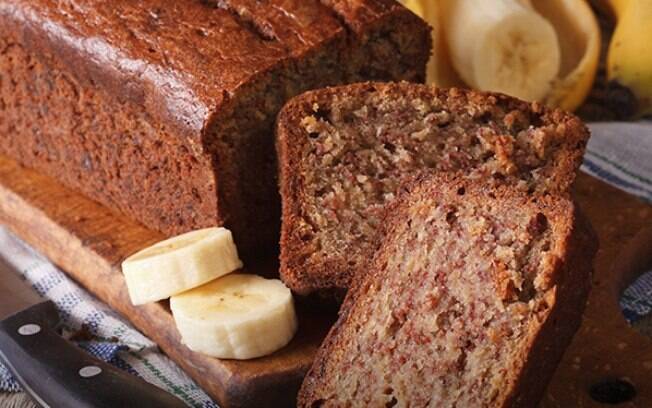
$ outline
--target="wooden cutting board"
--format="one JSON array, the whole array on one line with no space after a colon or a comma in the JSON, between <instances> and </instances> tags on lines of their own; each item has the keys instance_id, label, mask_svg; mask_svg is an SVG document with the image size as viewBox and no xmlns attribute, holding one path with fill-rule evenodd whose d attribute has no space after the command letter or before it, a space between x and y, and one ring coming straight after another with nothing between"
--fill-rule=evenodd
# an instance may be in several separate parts
<instances>
[{"instance_id":1,"label":"wooden cutting board","mask_svg":"<svg viewBox=\"0 0 652 408\"><path fill-rule=\"evenodd\" d=\"M268 357L247 361L218 360L192 352L182 345L167 304L163 302L139 307L131 306L119 265L127 255L164 238L160 234L147 229L64 187L47 177L21 167L11 160L0 157L0 221L66 271L72 277L130 320L139 329L153 340L223 407L272 407L293 406L296 392L316 350L335 318L335 312L298 304L300 327L297 336L287 347ZM601 248L597 256L594 286L583 324L559 367L542 403L546 407L578 407L599 406L595 399L627 399L630 406L652 407L652 340L635 332L624 320L617 303L619 292L647 266L652 265L652 207L591 177L581 174L576 187L577 200L592 222L601 240ZM248 268L253 273L275 274L275 266L262 266Z\"/></svg>"}]
</instances>

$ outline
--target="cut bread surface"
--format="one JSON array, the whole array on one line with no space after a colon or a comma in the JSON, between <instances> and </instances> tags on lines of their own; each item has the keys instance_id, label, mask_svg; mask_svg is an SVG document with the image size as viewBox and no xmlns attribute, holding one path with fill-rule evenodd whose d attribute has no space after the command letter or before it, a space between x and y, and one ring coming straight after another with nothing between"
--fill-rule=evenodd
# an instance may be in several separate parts
<instances>
[{"instance_id":1,"label":"cut bread surface","mask_svg":"<svg viewBox=\"0 0 652 408\"><path fill-rule=\"evenodd\" d=\"M557 196L544 196L534 201L525 193L504 187L492 188L480 182L440 175L430 178L423 177L413 184L412 191L394 205L386 223L383 243L370 265L370 274L358 276L344 303L340 318L324 342L299 394L299 407L339 406L388 406L472 407L535 406L580 321L590 284L591 261L596 249L593 239L578 217L571 201Z\"/></svg>"},{"instance_id":2,"label":"cut bread surface","mask_svg":"<svg viewBox=\"0 0 652 408\"><path fill-rule=\"evenodd\" d=\"M529 193L565 192L573 181L588 138L588 131L578 118L558 110L549 110L536 103L527 103L502 95L480 93L456 89L445 90L423 85L402 83L394 84L364 83L309 92L290 101L280 113L277 128L277 146L283 207L281 247L281 274L286 283L298 293L307 294L315 291L346 290L353 276L366 264L376 246L378 229L385 205L392 202L401 182L405 177L427 169L441 171L463 170L472 178L482 179L488 184L509 184Z\"/></svg>"}]
</instances>

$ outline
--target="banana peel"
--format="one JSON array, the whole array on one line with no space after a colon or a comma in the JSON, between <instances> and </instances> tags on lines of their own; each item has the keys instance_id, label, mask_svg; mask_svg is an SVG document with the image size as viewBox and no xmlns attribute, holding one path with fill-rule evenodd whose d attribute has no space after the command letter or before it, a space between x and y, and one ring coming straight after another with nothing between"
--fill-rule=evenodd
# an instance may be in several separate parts
<instances>
[{"instance_id":1,"label":"banana peel","mask_svg":"<svg viewBox=\"0 0 652 408\"><path fill-rule=\"evenodd\" d=\"M601 38L599 26L595 15L586 0L532 0L533 8L550 21L557 31L562 53L562 63L559 78L553 85L551 91L543 101L548 105L572 111L578 108L584 101L590 92L594 82L599 63Z\"/></svg>"},{"instance_id":2,"label":"banana peel","mask_svg":"<svg viewBox=\"0 0 652 408\"><path fill-rule=\"evenodd\" d=\"M623 16L622 15L630 1L631 0L602 0L607 2L609 7L613 13L616 18L618 19Z\"/></svg>"},{"instance_id":3,"label":"banana peel","mask_svg":"<svg viewBox=\"0 0 652 408\"><path fill-rule=\"evenodd\" d=\"M591 90L598 68L600 49L600 30L595 16L586 0L530 0L526 2L553 25L560 41L561 55L561 67L559 75L552 85L551 90L542 101L548 105L572 111L581 105ZM467 86L456 73L450 61L448 46L441 25L440 0L405 0L405 5L433 26L433 54L429 63L427 81L441 87Z\"/></svg>"}]
</instances>

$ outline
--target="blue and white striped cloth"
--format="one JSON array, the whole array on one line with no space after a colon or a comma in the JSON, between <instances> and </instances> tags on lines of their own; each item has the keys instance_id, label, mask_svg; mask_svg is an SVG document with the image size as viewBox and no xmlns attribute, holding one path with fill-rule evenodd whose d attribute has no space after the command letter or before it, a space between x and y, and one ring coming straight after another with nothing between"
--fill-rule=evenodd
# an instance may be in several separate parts
<instances>
[{"instance_id":1,"label":"blue and white striped cloth","mask_svg":"<svg viewBox=\"0 0 652 408\"><path fill-rule=\"evenodd\" d=\"M82 348L103 360L109 362L162 388L182 399L190 406L199 407L218 407L215 403L174 363L165 356L152 341L144 336L115 312L81 287L50 262L4 228L0 227L0 255L15 267L40 295L53 300L58 307L64 337L71 338ZM0 363L0 390L14 392L20 390L19 386L4 366Z\"/></svg>"},{"instance_id":2,"label":"blue and white striped cloth","mask_svg":"<svg viewBox=\"0 0 652 408\"><path fill-rule=\"evenodd\" d=\"M632 194L652 202L652 121L625 123L619 122L595 123L590 125L592 135L586 153L582 169L586 172Z\"/></svg>"},{"instance_id":3,"label":"blue and white striped cloth","mask_svg":"<svg viewBox=\"0 0 652 408\"><path fill-rule=\"evenodd\" d=\"M590 124L592 135L586 152L582 169L588 173L647 201L652 203L652 120L634 123L623 123L615 122ZM633 322L652 312L652 270L639 277L623 294L620 300L620 305L624 315L628 321Z\"/></svg>"},{"instance_id":4,"label":"blue and white striped cloth","mask_svg":"<svg viewBox=\"0 0 652 408\"><path fill-rule=\"evenodd\" d=\"M96 299L40 255L6 230L0 227L0 255L12 263L36 289L40 294L53 300L59 308L65 333L69 336L84 327L91 337L77 344L91 353L124 369L178 396L191 406L204 407L216 407L215 403L184 373L172 362L160 352L154 343L145 337L104 304ZM586 153L583 170L588 173L639 197L652 202L652 122L633 123L597 123L590 126L593 134ZM625 315L631 322L652 311L652 271L639 278L637 282L624 293L621 304ZM0 390L17 391L19 387L6 369L0 365Z\"/></svg>"}]
</instances>

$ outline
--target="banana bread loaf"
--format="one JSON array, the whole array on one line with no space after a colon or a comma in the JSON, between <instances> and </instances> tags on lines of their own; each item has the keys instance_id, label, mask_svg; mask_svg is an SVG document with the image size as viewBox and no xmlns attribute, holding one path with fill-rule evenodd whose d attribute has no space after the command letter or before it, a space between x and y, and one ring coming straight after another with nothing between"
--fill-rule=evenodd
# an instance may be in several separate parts
<instances>
[{"instance_id":1,"label":"banana bread loaf","mask_svg":"<svg viewBox=\"0 0 652 408\"><path fill-rule=\"evenodd\" d=\"M301 295L315 291L343 293L358 270L364 268L376 245L376 232L384 204L391 202L403 176L423 169L448 170L466 169L473 178L481 178L487 183L509 183L532 193L566 191L574 180L588 137L588 131L579 119L565 112L547 109L536 103L527 103L506 96L455 89L445 90L423 85L363 83L308 92L291 100L279 114L277 129L277 147L279 159L282 204L281 251L281 275L286 284Z\"/></svg>"},{"instance_id":2,"label":"banana bread loaf","mask_svg":"<svg viewBox=\"0 0 652 408\"><path fill-rule=\"evenodd\" d=\"M393 0L151 0L73 0L0 0L0 152L50 175L110 207L119 210L150 227L171 234L208 226L227 224L242 250L258 249L278 242L280 205L276 185L273 123L279 109L289 97L311 88L369 78L422 81L430 47L428 25Z\"/></svg>"},{"instance_id":3,"label":"banana bread loaf","mask_svg":"<svg viewBox=\"0 0 652 408\"><path fill-rule=\"evenodd\" d=\"M590 286L590 277L596 244L594 236L569 199L553 194L536 198L511 186L490 187L482 180L467 180L440 173L432 178L421 177L390 208L384 227L384 240L370 265L370 273L356 277L344 303L339 319L323 343L299 393L299 407L390 407L397 406L444 407L535 407L580 322Z\"/></svg>"}]
</instances>

